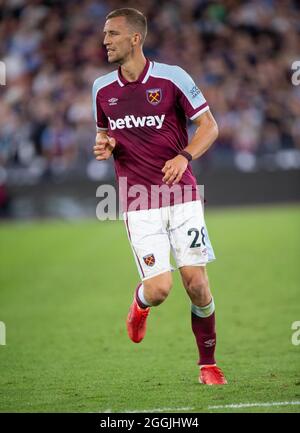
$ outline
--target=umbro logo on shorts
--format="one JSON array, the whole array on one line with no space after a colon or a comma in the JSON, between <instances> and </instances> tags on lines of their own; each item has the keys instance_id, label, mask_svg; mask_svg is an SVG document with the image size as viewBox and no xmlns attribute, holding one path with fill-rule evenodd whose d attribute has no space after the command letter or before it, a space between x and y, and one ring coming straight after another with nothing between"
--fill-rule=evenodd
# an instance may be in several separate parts
<instances>
[{"instance_id":1,"label":"umbro logo on shorts","mask_svg":"<svg viewBox=\"0 0 300 433\"><path fill-rule=\"evenodd\" d=\"M123 118L119 118L114 120L109 117L108 118L111 130L129 128L138 127L153 126L157 129L161 129L165 118L165 114L160 115L136 117L133 115L127 115Z\"/></svg>"},{"instance_id":2,"label":"umbro logo on shorts","mask_svg":"<svg viewBox=\"0 0 300 433\"><path fill-rule=\"evenodd\" d=\"M154 266L155 262L155 259L154 254L149 254L145 256L144 255L143 259L146 265L151 267Z\"/></svg>"}]
</instances>

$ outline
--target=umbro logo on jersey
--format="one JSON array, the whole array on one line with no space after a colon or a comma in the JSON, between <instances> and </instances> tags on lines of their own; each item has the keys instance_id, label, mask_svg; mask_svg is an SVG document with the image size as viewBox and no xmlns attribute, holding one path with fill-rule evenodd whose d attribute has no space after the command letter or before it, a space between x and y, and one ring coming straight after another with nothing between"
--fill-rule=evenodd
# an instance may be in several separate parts
<instances>
[{"instance_id":1,"label":"umbro logo on jersey","mask_svg":"<svg viewBox=\"0 0 300 433\"><path fill-rule=\"evenodd\" d=\"M161 129L165 118L165 114L158 116L160 115L150 116L136 117L133 115L127 115L123 118L119 118L114 120L109 117L108 118L111 130L129 128L138 127L153 126L157 129Z\"/></svg>"},{"instance_id":2,"label":"umbro logo on jersey","mask_svg":"<svg viewBox=\"0 0 300 433\"><path fill-rule=\"evenodd\" d=\"M110 98L108 101L109 105L111 106L112 105L116 105L118 101L118 98Z\"/></svg>"}]
</instances>

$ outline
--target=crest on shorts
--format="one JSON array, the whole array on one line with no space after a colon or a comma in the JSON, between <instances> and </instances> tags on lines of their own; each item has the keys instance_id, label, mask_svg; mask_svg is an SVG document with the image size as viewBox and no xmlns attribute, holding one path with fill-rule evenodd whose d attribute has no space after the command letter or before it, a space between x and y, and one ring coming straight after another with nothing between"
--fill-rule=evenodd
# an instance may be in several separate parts
<instances>
[{"instance_id":1,"label":"crest on shorts","mask_svg":"<svg viewBox=\"0 0 300 433\"><path fill-rule=\"evenodd\" d=\"M146 90L147 101L153 105L156 105L160 103L162 98L162 92L161 88L156 88L152 89Z\"/></svg>"},{"instance_id":2,"label":"crest on shorts","mask_svg":"<svg viewBox=\"0 0 300 433\"><path fill-rule=\"evenodd\" d=\"M149 254L145 256L144 255L143 259L146 265L151 267L154 266L155 262L155 259L154 254Z\"/></svg>"}]
</instances>

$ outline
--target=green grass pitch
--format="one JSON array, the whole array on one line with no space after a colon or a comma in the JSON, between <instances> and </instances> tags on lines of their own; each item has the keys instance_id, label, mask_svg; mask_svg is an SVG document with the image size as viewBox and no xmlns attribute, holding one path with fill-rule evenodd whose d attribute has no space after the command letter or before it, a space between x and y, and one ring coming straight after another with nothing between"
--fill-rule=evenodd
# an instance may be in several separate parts
<instances>
[{"instance_id":1,"label":"green grass pitch","mask_svg":"<svg viewBox=\"0 0 300 433\"><path fill-rule=\"evenodd\" d=\"M206 210L206 221L217 260L208 266L210 281L216 304L218 345L216 354L218 363L224 370L230 385L222 387L208 387L198 384L197 352L190 324L190 303L181 285L178 271L173 273L174 283L170 296L161 306L153 309L149 317L146 339L137 345L129 341L126 331L125 320L138 275L123 222L84 221L75 223L61 222L37 222L25 224L2 224L0 230L0 320L6 324L6 345L0 345L0 412L123 412L127 411L208 412L300 412L300 405L264 406L225 408L229 404L300 402L300 346L292 345L292 322L300 320L299 301L300 206L296 206Z\"/></svg>"}]
</instances>

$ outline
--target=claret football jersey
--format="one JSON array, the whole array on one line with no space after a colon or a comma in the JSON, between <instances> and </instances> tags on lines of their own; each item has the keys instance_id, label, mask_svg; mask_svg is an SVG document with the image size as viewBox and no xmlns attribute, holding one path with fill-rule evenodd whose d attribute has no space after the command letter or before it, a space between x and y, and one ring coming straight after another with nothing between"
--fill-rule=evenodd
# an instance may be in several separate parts
<instances>
[{"instance_id":1,"label":"claret football jersey","mask_svg":"<svg viewBox=\"0 0 300 433\"><path fill-rule=\"evenodd\" d=\"M161 171L166 161L173 158L188 145L188 139L186 123L188 118L194 120L209 108L205 98L188 73L179 67L155 62L147 60L146 65L139 78L133 82L126 81L122 75L120 68L95 80L93 87L93 110L98 131L108 130L108 134L116 139L116 146L113 153L117 180L123 179L120 191L123 210L130 210L137 198L139 189L144 192L148 192L147 200L141 201L135 210L159 207L165 205L161 192L166 190L162 179L164 175ZM170 204L198 199L197 184L189 164L174 194L170 194ZM177 195L178 189L183 192L189 188L193 194L187 194Z\"/></svg>"}]
</instances>

